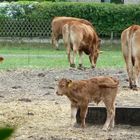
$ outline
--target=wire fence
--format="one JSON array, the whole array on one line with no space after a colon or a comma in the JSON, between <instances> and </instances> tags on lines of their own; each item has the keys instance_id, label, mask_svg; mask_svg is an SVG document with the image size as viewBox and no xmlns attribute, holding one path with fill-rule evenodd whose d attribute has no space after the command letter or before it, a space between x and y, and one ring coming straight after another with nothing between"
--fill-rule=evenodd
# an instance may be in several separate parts
<instances>
[{"instance_id":1,"label":"wire fence","mask_svg":"<svg viewBox=\"0 0 140 140\"><path fill-rule=\"evenodd\" d=\"M28 18L22 19L2 19L1 17L0 22L0 37L9 37L14 38L14 39L19 37L20 38L36 38L34 37L41 38L50 39L51 35L51 20L45 19L39 19L35 18L29 19ZM101 38L106 38L106 37L111 39L112 40L115 36L115 38L120 36L120 33L117 33L113 31L110 31L110 34L108 31L108 35L107 35L103 33L98 33Z\"/></svg>"},{"instance_id":2,"label":"wire fence","mask_svg":"<svg viewBox=\"0 0 140 140\"><path fill-rule=\"evenodd\" d=\"M52 22L45 19L0 19L0 37L38 37L49 38L51 35L51 28L50 23Z\"/></svg>"}]
</instances>

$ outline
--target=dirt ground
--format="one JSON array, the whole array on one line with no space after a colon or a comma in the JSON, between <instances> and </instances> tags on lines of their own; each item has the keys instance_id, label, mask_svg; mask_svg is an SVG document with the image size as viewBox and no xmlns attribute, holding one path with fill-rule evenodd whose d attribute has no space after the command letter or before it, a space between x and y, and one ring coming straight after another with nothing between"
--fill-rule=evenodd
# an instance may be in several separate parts
<instances>
[{"instance_id":1,"label":"dirt ground","mask_svg":"<svg viewBox=\"0 0 140 140\"><path fill-rule=\"evenodd\" d=\"M72 79L86 79L96 75L110 75L119 78L120 82L120 86L119 93L116 100L116 105L129 106L140 106L140 95L139 91L133 91L123 87L128 85L128 78L125 69L120 69L116 70L110 69L99 69L91 70L93 69L79 70L75 69L57 70L42 70L20 69L17 70L6 70L8 71L1 70L0 73L0 110L0 125L3 126L8 125L16 127L16 130L11 140L140 140L140 126L120 125L116 125L114 129L109 131L105 132L101 130L102 125L88 125L84 130L80 128L71 127L70 122L70 103L66 97L62 96L62 97L55 95L54 91L58 80L64 77Z\"/></svg>"}]
</instances>

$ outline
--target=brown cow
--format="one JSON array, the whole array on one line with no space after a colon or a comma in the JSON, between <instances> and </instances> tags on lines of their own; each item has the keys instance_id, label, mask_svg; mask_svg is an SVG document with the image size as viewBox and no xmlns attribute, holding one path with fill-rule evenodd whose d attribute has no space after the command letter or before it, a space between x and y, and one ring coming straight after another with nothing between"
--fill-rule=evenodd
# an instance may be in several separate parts
<instances>
[{"instance_id":1,"label":"brown cow","mask_svg":"<svg viewBox=\"0 0 140 140\"><path fill-rule=\"evenodd\" d=\"M126 64L128 76L129 78L129 85L131 89L133 89L137 90L138 83L138 79L140 70L140 26L138 25L133 25L123 31L121 35L122 51Z\"/></svg>"},{"instance_id":2,"label":"brown cow","mask_svg":"<svg viewBox=\"0 0 140 140\"><path fill-rule=\"evenodd\" d=\"M85 24L92 26L92 24L88 21L84 19L82 19L71 17L56 17L52 20L51 24L52 32L52 42L53 48L54 46L57 50L58 48L58 41L61 37L62 39L62 29L65 24L72 21L78 21Z\"/></svg>"},{"instance_id":3,"label":"brown cow","mask_svg":"<svg viewBox=\"0 0 140 140\"><path fill-rule=\"evenodd\" d=\"M101 101L103 101L106 107L107 111L107 118L105 123L103 127L103 130L107 130L110 127L114 127L115 108L115 98L118 90L118 86L119 82L116 78L114 78L107 76L101 76L97 77L93 77L92 79L86 80L77 80L73 81L68 79L61 79L58 84L58 86L56 92L57 95L66 95L69 99L71 102L71 118L76 118L77 109L80 108L81 125L84 129L85 125L85 120L87 112L88 106L88 104L92 101L93 101L98 104Z\"/></svg>"},{"instance_id":4,"label":"brown cow","mask_svg":"<svg viewBox=\"0 0 140 140\"><path fill-rule=\"evenodd\" d=\"M88 56L89 54L90 63L91 61L91 66L94 68L96 66L96 62L99 54L100 40L97 35L94 29L90 26L77 21L73 21L64 25L63 29L62 30L63 37L65 48L66 46L68 57L68 59L71 67L75 67L75 56L78 52L79 54L79 67L82 67L82 55L84 51ZM73 52L73 56L71 59L71 50Z\"/></svg>"}]
</instances>

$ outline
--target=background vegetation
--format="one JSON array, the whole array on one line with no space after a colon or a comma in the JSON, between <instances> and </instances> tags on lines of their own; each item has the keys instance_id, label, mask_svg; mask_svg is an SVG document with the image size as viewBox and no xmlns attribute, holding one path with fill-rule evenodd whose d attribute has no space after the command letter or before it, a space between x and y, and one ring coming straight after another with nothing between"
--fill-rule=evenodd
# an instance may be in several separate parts
<instances>
[{"instance_id":1,"label":"background vegetation","mask_svg":"<svg viewBox=\"0 0 140 140\"><path fill-rule=\"evenodd\" d=\"M103 37L110 37L112 32L115 37L120 37L121 32L126 28L131 25L134 24L140 24L140 5L124 5L120 4L100 3L88 3L60 2L45 2L37 3L39 2L19 1L21 2L9 3L11 4L6 4L6 6L0 7L0 29L2 29L2 31L6 30L11 27L4 26L5 22L3 22L3 18L15 20L15 25L17 21L18 26L22 28L23 24L19 25L17 18L18 19L29 19L29 22L32 26L32 20L37 19L44 20L48 27L49 30L50 28L50 24L52 19L56 16L69 16L83 18L89 20L95 27L99 35ZM43 36L41 37L45 37L47 36ZM47 20L48 22L45 21ZM20 37L20 32L19 35Z\"/></svg>"}]
</instances>

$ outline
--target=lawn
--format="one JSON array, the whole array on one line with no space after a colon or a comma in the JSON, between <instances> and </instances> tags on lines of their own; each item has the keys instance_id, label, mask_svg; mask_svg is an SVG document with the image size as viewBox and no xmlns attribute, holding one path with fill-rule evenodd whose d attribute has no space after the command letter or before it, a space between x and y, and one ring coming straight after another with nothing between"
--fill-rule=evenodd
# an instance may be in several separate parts
<instances>
[{"instance_id":1,"label":"lawn","mask_svg":"<svg viewBox=\"0 0 140 140\"><path fill-rule=\"evenodd\" d=\"M66 51L62 44L60 45L60 49L59 51L52 48L50 44L40 43L18 43L12 42L14 43L8 42L1 42L0 45L0 56L2 56L6 59L0 65L0 69L7 69L26 68L48 68L46 69L55 68L68 68L69 66L69 64L67 58ZM111 44L107 43L109 44L102 44L101 47L101 51L103 51L100 55L98 59L97 66L97 68L120 68L124 67L124 62L121 51L121 47L120 44ZM90 65L87 54L86 56L85 54L83 58L84 62L84 66L89 67L90 67ZM78 56L77 58L77 64L78 62Z\"/></svg>"}]
</instances>

